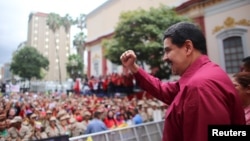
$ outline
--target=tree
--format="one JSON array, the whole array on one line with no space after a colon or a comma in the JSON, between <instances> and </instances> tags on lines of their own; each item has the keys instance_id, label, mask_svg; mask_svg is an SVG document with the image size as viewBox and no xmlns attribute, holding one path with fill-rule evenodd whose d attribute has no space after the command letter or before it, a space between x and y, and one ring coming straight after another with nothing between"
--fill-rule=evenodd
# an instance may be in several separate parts
<instances>
[{"instance_id":1,"label":"tree","mask_svg":"<svg viewBox=\"0 0 250 141\"><path fill-rule=\"evenodd\" d=\"M10 65L10 70L11 70L13 74L17 75L24 79L26 79L30 81L32 78L41 79L44 77L43 70L48 70L48 67L49 63L48 59L41 54L33 47L25 46L15 53L12 59L12 61Z\"/></svg>"},{"instance_id":2,"label":"tree","mask_svg":"<svg viewBox=\"0 0 250 141\"><path fill-rule=\"evenodd\" d=\"M161 79L165 78L169 78L171 72L169 66L163 62L162 57L163 49L162 44L163 32L170 26L178 22L183 21L189 21L189 19L185 17L179 16L177 14L174 10L163 5L161 5L157 8L152 8L148 11L140 9L133 11L124 12L120 15L120 19L115 29L113 39L109 40L104 40L103 45L106 49L105 56L108 59L113 63L120 65L121 64L120 60L120 56L124 51L129 49L134 50L137 55L137 60L139 64L143 67L145 63L150 66L151 70L157 70L156 72L152 72L153 74Z\"/></svg>"},{"instance_id":3,"label":"tree","mask_svg":"<svg viewBox=\"0 0 250 141\"><path fill-rule=\"evenodd\" d=\"M60 15L55 13L51 13L48 15L47 24L51 30L52 30L54 34L59 30L62 23L61 23L62 21ZM55 37L55 43L54 41L55 45L56 49L55 48L56 52L56 57L58 61L57 63L59 71L59 81L60 85L62 83L61 80L62 82L61 77L61 71L60 60L59 51L58 53L59 48L57 48L58 44L57 46L57 40Z\"/></svg>"},{"instance_id":4,"label":"tree","mask_svg":"<svg viewBox=\"0 0 250 141\"><path fill-rule=\"evenodd\" d=\"M73 25L75 23L73 19L68 15L70 14L67 14L63 17L62 18L59 14L53 13L51 13L48 15L47 24L54 34L59 30L61 26L63 26L65 30L65 33L69 33L71 25ZM59 76L59 80L60 84L62 83L61 76L61 70L60 61L59 48L57 48L58 44L56 37L55 39L56 55L58 62L57 61L58 65L59 73L58 72Z\"/></svg>"},{"instance_id":5,"label":"tree","mask_svg":"<svg viewBox=\"0 0 250 141\"><path fill-rule=\"evenodd\" d=\"M74 47L76 47L77 54L81 56L79 57L81 57L83 61L81 62L84 62L84 53L85 49L84 42L85 44L86 34L82 31L86 28L86 24L85 20L86 16L85 14L79 14L81 15L77 18L75 22L76 22L77 26L80 30L80 32L75 35L74 38L73 43ZM84 70L84 64L83 66L83 72Z\"/></svg>"},{"instance_id":6,"label":"tree","mask_svg":"<svg viewBox=\"0 0 250 141\"><path fill-rule=\"evenodd\" d=\"M71 26L75 24L76 22L71 18L73 17L69 16L69 14L66 14L63 18L62 16L61 23L64 28L66 33L69 33Z\"/></svg>"},{"instance_id":7,"label":"tree","mask_svg":"<svg viewBox=\"0 0 250 141\"><path fill-rule=\"evenodd\" d=\"M77 79L75 78L82 77L83 73L82 75L83 64L82 60L80 56L76 54L72 54L74 55L70 55L68 58L68 62L66 63L66 67L68 75L75 81Z\"/></svg>"}]
</instances>

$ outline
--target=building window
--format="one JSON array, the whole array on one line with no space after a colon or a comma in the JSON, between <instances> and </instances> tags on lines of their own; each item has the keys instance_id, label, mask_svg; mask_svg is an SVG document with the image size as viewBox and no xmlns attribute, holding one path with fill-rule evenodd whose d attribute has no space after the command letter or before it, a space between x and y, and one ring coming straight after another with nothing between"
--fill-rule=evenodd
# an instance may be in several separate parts
<instances>
[{"instance_id":1,"label":"building window","mask_svg":"<svg viewBox=\"0 0 250 141\"><path fill-rule=\"evenodd\" d=\"M46 30L45 35L49 35L49 32L47 31Z\"/></svg>"},{"instance_id":2,"label":"building window","mask_svg":"<svg viewBox=\"0 0 250 141\"><path fill-rule=\"evenodd\" d=\"M249 46L247 43L248 38L247 37L247 31L245 28L241 27L234 27L234 28L223 30L217 34L216 38L217 38L219 50L220 64L220 65L227 73L232 74L240 71L240 67L241 59L245 57L250 55L250 51L248 47Z\"/></svg>"},{"instance_id":3,"label":"building window","mask_svg":"<svg viewBox=\"0 0 250 141\"><path fill-rule=\"evenodd\" d=\"M34 37L35 42L37 39L37 37Z\"/></svg>"},{"instance_id":4,"label":"building window","mask_svg":"<svg viewBox=\"0 0 250 141\"><path fill-rule=\"evenodd\" d=\"M47 38L46 37L45 42L48 42L50 40Z\"/></svg>"},{"instance_id":5,"label":"building window","mask_svg":"<svg viewBox=\"0 0 250 141\"><path fill-rule=\"evenodd\" d=\"M37 30L35 30L34 33L37 34Z\"/></svg>"},{"instance_id":6,"label":"building window","mask_svg":"<svg viewBox=\"0 0 250 141\"><path fill-rule=\"evenodd\" d=\"M95 76L99 76L99 62L97 61L95 61L93 67L94 67L95 75Z\"/></svg>"},{"instance_id":7,"label":"building window","mask_svg":"<svg viewBox=\"0 0 250 141\"><path fill-rule=\"evenodd\" d=\"M48 45L46 43L45 48L48 49Z\"/></svg>"},{"instance_id":8,"label":"building window","mask_svg":"<svg viewBox=\"0 0 250 141\"><path fill-rule=\"evenodd\" d=\"M35 20L38 20L39 18L40 17L35 17Z\"/></svg>"},{"instance_id":9,"label":"building window","mask_svg":"<svg viewBox=\"0 0 250 141\"><path fill-rule=\"evenodd\" d=\"M241 37L237 36L233 36L235 37L230 37L223 40L224 53L225 61L225 68L228 73L236 73L240 71L240 65L241 61L244 57L242 44L242 40Z\"/></svg>"}]
</instances>

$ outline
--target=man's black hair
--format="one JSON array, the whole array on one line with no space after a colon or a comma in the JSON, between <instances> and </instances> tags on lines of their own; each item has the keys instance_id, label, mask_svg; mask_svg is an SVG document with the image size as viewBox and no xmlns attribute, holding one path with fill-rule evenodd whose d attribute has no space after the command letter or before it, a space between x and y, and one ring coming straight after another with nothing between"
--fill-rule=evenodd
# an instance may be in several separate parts
<instances>
[{"instance_id":1,"label":"man's black hair","mask_svg":"<svg viewBox=\"0 0 250 141\"><path fill-rule=\"evenodd\" d=\"M170 38L173 44L178 45L176 46L180 47L184 44L186 40L191 40L195 48L201 52L203 54L207 54L206 45L206 41L205 37L199 27L192 23L188 22L180 22L171 26L165 31L163 39L164 41L166 38Z\"/></svg>"},{"instance_id":2,"label":"man's black hair","mask_svg":"<svg viewBox=\"0 0 250 141\"><path fill-rule=\"evenodd\" d=\"M250 56L244 58L243 57L242 62L247 63L245 62L250 62Z\"/></svg>"},{"instance_id":3,"label":"man's black hair","mask_svg":"<svg viewBox=\"0 0 250 141\"><path fill-rule=\"evenodd\" d=\"M101 112L98 111L94 112L94 116L93 114L94 118L100 119L98 118L100 118Z\"/></svg>"}]
</instances>

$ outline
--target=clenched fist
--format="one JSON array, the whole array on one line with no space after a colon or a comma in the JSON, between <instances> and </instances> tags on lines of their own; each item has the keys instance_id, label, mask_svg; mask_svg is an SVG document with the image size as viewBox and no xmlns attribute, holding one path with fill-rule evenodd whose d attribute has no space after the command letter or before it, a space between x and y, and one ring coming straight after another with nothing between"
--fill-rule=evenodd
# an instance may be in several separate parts
<instances>
[{"instance_id":1,"label":"clenched fist","mask_svg":"<svg viewBox=\"0 0 250 141\"><path fill-rule=\"evenodd\" d=\"M133 50L129 50L125 51L120 57L120 61L121 59L122 64L124 67L129 69L132 73L136 73L138 71L139 67L136 63L137 56L136 55Z\"/></svg>"}]
</instances>

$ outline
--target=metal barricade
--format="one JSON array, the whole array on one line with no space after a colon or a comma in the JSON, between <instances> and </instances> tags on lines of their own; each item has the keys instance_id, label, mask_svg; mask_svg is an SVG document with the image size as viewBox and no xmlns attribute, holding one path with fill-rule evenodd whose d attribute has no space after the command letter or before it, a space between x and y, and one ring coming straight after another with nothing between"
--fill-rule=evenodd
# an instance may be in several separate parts
<instances>
[{"instance_id":1,"label":"metal barricade","mask_svg":"<svg viewBox=\"0 0 250 141\"><path fill-rule=\"evenodd\" d=\"M160 141L162 138L162 133L164 125L164 121L161 121L157 122L150 122L138 125L131 126L117 129L114 129L106 131L90 134L73 137L69 138L70 141Z\"/></svg>"}]
</instances>

